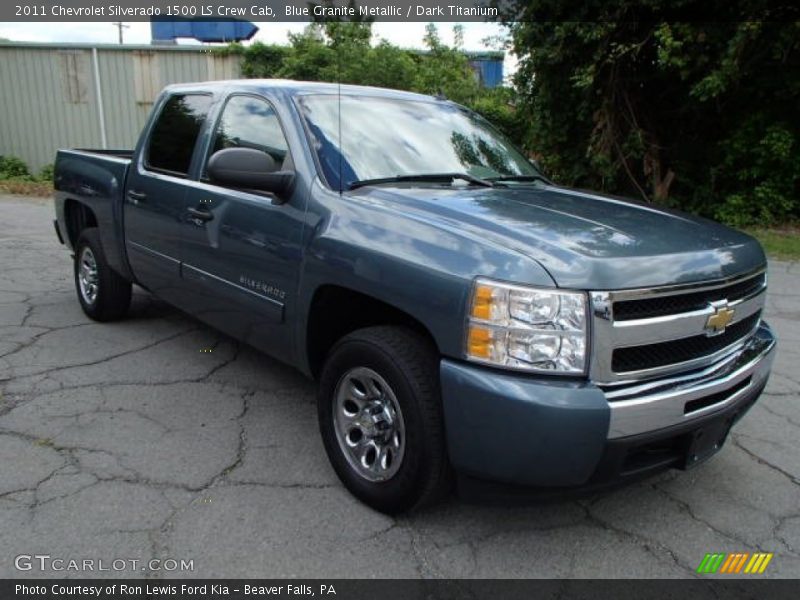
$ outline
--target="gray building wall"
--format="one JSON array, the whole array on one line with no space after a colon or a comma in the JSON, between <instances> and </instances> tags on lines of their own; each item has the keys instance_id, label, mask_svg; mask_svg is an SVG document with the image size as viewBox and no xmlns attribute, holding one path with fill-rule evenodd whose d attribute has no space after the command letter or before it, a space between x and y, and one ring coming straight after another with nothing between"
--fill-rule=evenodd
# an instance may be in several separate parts
<instances>
[{"instance_id":1,"label":"gray building wall","mask_svg":"<svg viewBox=\"0 0 800 600\"><path fill-rule=\"evenodd\" d=\"M238 78L240 74L238 57L211 53L203 46L129 46L0 42L0 155L13 155L22 158L34 172L54 161L56 149L68 147L132 149L156 97L163 86L173 83ZM105 132L105 145L100 119L102 113ZM98 78L102 110L98 102Z\"/></svg>"}]
</instances>

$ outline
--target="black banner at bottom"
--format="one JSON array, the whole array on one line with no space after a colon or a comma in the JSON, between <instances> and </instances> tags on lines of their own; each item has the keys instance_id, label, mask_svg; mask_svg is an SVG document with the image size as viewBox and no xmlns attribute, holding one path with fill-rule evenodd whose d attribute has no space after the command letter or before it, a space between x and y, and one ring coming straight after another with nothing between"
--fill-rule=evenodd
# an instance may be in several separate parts
<instances>
[{"instance_id":1,"label":"black banner at bottom","mask_svg":"<svg viewBox=\"0 0 800 600\"><path fill-rule=\"evenodd\" d=\"M104 600L151 600L157 598L176 600L245 600L271 598L302 600L315 599L358 600L363 599L386 600L444 600L465 598L514 600L551 599L619 600L651 598L677 600L761 599L778 600L800 598L800 580L768 580L730 577L723 579L667 580L403 580L359 579L189 580L0 580L0 595L1 599L59 600L92 598Z\"/></svg>"}]
</instances>

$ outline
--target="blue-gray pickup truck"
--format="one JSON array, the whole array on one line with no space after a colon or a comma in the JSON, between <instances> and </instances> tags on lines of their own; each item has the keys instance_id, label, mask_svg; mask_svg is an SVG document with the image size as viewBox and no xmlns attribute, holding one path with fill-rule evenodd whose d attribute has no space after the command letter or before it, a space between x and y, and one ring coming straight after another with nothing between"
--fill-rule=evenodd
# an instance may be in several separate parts
<instances>
[{"instance_id":1,"label":"blue-gray pickup truck","mask_svg":"<svg viewBox=\"0 0 800 600\"><path fill-rule=\"evenodd\" d=\"M318 423L332 467L352 494L378 510L394 513L429 504L459 484L467 489L595 489L667 469L698 465L722 446L732 425L752 406L765 386L774 355L775 337L762 318L767 282L765 255L754 238L712 222L649 205L557 186L483 118L450 101L405 92L334 84L248 80L168 86L160 95L134 151L60 150L55 165L56 234L73 253L77 297L86 315L101 322L125 317L134 284L231 336L293 366L318 382Z\"/></svg>"}]
</instances>

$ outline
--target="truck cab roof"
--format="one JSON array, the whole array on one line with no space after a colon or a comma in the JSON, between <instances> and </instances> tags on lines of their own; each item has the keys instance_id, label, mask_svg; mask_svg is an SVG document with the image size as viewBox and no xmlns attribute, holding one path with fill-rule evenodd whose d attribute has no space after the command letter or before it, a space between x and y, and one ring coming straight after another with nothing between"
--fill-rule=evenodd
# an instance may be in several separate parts
<instances>
[{"instance_id":1,"label":"truck cab roof","mask_svg":"<svg viewBox=\"0 0 800 600\"><path fill-rule=\"evenodd\" d=\"M312 94L343 94L359 96L368 96L430 102L441 102L436 97L412 92L384 88L327 82L320 82L300 81L284 79L237 79L206 82L183 83L166 86L164 91L170 93L193 91L204 91L229 90L260 92L277 92L292 96Z\"/></svg>"}]
</instances>

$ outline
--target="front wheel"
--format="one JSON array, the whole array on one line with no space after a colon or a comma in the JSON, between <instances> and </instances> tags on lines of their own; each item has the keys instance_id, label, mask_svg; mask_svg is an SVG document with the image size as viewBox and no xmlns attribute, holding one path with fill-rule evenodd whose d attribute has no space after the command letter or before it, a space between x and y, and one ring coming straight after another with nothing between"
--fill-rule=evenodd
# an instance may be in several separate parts
<instances>
[{"instance_id":1,"label":"front wheel","mask_svg":"<svg viewBox=\"0 0 800 600\"><path fill-rule=\"evenodd\" d=\"M132 290L131 283L123 278L110 268L106 260L97 229L91 228L82 231L75 246L74 276L78 299L85 314L96 321L110 321L120 319L125 315L130 305Z\"/></svg>"},{"instance_id":2,"label":"front wheel","mask_svg":"<svg viewBox=\"0 0 800 600\"><path fill-rule=\"evenodd\" d=\"M351 493L370 506L382 512L393 514L430 504L441 498L449 489L450 471L447 459L441 402L438 381L438 356L431 343L421 335L406 328L383 326L359 330L343 338L332 349L324 365L319 387L318 410L320 429L328 456L339 477Z\"/></svg>"}]
</instances>

